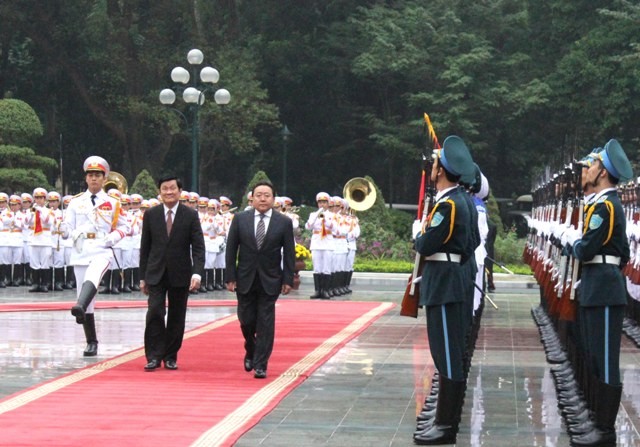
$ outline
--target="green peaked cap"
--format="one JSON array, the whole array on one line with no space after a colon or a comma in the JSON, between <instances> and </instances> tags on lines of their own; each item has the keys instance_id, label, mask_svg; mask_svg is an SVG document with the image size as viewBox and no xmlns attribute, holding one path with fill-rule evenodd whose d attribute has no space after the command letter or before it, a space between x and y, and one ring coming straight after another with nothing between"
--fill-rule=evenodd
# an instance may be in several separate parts
<instances>
[{"instance_id":1,"label":"green peaked cap","mask_svg":"<svg viewBox=\"0 0 640 447\"><path fill-rule=\"evenodd\" d=\"M617 140L611 139L605 146L603 151L599 153L604 166L609 173L623 183L633 179L633 173L631 164L626 155L622 147Z\"/></svg>"},{"instance_id":2,"label":"green peaked cap","mask_svg":"<svg viewBox=\"0 0 640 447\"><path fill-rule=\"evenodd\" d=\"M444 168L451 173L461 177L461 181L465 183L472 184L475 179L475 165L467 146L461 138L455 135L451 135L444 140L440 156L440 160Z\"/></svg>"}]
</instances>

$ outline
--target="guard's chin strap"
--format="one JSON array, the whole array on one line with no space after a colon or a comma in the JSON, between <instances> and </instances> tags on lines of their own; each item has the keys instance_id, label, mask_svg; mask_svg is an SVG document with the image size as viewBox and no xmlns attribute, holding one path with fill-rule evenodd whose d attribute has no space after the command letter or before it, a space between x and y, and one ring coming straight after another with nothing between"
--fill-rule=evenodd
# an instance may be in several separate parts
<instances>
[{"instance_id":1,"label":"guard's chin strap","mask_svg":"<svg viewBox=\"0 0 640 447\"><path fill-rule=\"evenodd\" d=\"M598 174L598 175L594 181L590 182L591 187L595 189L599 183L602 171L606 171L606 169L605 168L601 168Z\"/></svg>"}]
</instances>

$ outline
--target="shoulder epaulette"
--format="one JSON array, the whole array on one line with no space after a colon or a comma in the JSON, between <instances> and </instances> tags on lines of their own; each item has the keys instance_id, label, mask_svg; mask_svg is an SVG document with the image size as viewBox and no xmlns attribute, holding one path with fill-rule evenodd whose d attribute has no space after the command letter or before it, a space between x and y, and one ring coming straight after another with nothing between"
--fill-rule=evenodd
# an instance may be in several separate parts
<instances>
[{"instance_id":1,"label":"shoulder epaulette","mask_svg":"<svg viewBox=\"0 0 640 447\"><path fill-rule=\"evenodd\" d=\"M84 194L84 192L81 192L77 194L72 197L73 198L71 199L76 198Z\"/></svg>"}]
</instances>

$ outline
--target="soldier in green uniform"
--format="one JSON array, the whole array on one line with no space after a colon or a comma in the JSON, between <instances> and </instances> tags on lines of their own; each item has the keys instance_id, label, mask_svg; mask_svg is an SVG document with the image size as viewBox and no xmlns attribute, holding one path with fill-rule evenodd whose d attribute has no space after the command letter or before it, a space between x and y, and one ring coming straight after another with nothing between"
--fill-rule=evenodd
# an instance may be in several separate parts
<instances>
[{"instance_id":1,"label":"soldier in green uniform","mask_svg":"<svg viewBox=\"0 0 640 447\"><path fill-rule=\"evenodd\" d=\"M587 170L587 181L595 194L586 208L583 231L568 229L562 236L582 265L581 285L579 290L581 323L590 335L586 341L588 345L586 350L588 367L594 378L595 392L594 428L587 433L572 437L572 446L616 445L615 421L620 402L622 389L619 364L621 336L625 307L627 303L625 282L621 270L629 259L630 253L626 232L626 219L616 188L617 183L627 181L633 177L631 165L622 147L616 140L612 139L605 145L604 149L595 156L595 160Z\"/></svg>"},{"instance_id":2,"label":"soldier in green uniform","mask_svg":"<svg viewBox=\"0 0 640 447\"><path fill-rule=\"evenodd\" d=\"M473 175L474 169L473 161L463 140L456 136L449 136L444 142L441 150L435 151L431 177L437 189L434 206L423 226L422 232L416 236L415 248L425 259L419 305L426 307L428 340L432 357L439 374L439 389L435 417L432 423L419 426L422 430L414 433L414 442L419 445L434 445L455 443L465 390L464 360L466 324L468 320L464 316L469 277L463 266L473 255L470 242L471 219L464 191L457 186L461 176Z\"/></svg>"}]
</instances>

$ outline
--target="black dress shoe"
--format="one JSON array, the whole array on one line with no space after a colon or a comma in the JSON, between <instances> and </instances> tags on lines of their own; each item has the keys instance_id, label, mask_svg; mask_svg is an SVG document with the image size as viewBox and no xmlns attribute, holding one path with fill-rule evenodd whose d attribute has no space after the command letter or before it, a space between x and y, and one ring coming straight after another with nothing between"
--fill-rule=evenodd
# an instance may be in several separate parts
<instances>
[{"instance_id":1,"label":"black dress shoe","mask_svg":"<svg viewBox=\"0 0 640 447\"><path fill-rule=\"evenodd\" d=\"M165 360L164 365L166 370L167 369L172 370L176 370L178 369L177 362L174 360Z\"/></svg>"},{"instance_id":2,"label":"black dress shoe","mask_svg":"<svg viewBox=\"0 0 640 447\"><path fill-rule=\"evenodd\" d=\"M245 357L244 360L244 368L246 372L249 372L253 370L253 362L251 358Z\"/></svg>"},{"instance_id":3,"label":"black dress shoe","mask_svg":"<svg viewBox=\"0 0 640 447\"><path fill-rule=\"evenodd\" d=\"M266 370L262 369L256 369L254 374L254 378L261 379L265 379L267 376Z\"/></svg>"},{"instance_id":4,"label":"black dress shoe","mask_svg":"<svg viewBox=\"0 0 640 447\"><path fill-rule=\"evenodd\" d=\"M152 371L160 367L161 365L161 361L159 360L157 360L153 359L155 360L150 360L144 367L145 371Z\"/></svg>"}]
</instances>

